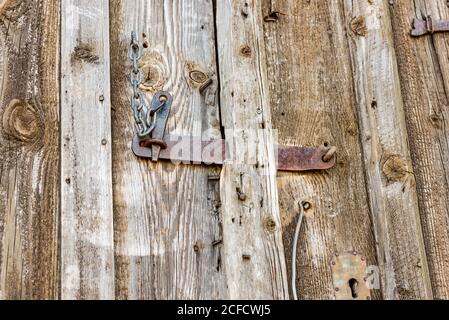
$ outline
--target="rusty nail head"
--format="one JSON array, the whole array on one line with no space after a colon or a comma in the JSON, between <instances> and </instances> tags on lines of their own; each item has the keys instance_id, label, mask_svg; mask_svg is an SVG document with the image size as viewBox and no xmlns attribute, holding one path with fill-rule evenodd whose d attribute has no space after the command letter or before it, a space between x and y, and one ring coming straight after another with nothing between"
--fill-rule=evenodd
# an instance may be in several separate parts
<instances>
[{"instance_id":1,"label":"rusty nail head","mask_svg":"<svg viewBox=\"0 0 449 320\"><path fill-rule=\"evenodd\" d=\"M242 257L244 260L250 260L251 258L252 257L248 254L243 254Z\"/></svg>"},{"instance_id":2,"label":"rusty nail head","mask_svg":"<svg viewBox=\"0 0 449 320\"><path fill-rule=\"evenodd\" d=\"M102 102L105 100L104 95L100 95L99 97L99 101Z\"/></svg>"}]
</instances>

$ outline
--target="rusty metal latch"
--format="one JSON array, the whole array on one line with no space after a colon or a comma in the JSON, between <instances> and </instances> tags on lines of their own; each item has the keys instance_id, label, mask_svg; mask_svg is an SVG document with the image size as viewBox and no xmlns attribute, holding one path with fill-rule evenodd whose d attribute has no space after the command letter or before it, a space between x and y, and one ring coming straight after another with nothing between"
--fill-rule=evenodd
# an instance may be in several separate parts
<instances>
[{"instance_id":1,"label":"rusty metal latch","mask_svg":"<svg viewBox=\"0 0 449 320\"><path fill-rule=\"evenodd\" d=\"M439 32L445 32L449 31L449 21L445 20L440 20L434 21L430 15L425 19L426 20L416 18L413 20L413 24L411 34L412 36L417 37L422 36L428 34L433 34Z\"/></svg>"},{"instance_id":2,"label":"rusty metal latch","mask_svg":"<svg viewBox=\"0 0 449 320\"><path fill-rule=\"evenodd\" d=\"M137 157L149 158L156 162L160 159L166 159L175 162L198 164L223 164L229 150L226 146L225 140L204 141L200 138L171 136L165 135L166 126L173 100L170 93L162 91L155 94L149 106L139 88L143 78L142 71L139 67L138 63L142 55L142 49L139 45L136 32L132 32L128 54L132 64L132 69L130 73L130 80L133 90L130 101L135 121L135 128L136 134L132 143L132 150ZM287 146L278 146L277 169L284 171L296 171L323 170L332 168L336 164L335 148L326 149L322 148L311 148Z\"/></svg>"},{"instance_id":3,"label":"rusty metal latch","mask_svg":"<svg viewBox=\"0 0 449 320\"><path fill-rule=\"evenodd\" d=\"M201 137L179 136L173 136L167 135L164 140L165 146L158 155L155 155L150 140L141 139L136 135L133 140L132 149L135 155L142 158L147 158L155 160L162 159L169 160L186 164L211 164L222 165L227 157L227 149L225 140L202 141ZM334 154L329 161L325 161L326 155L330 149L322 148L299 147L279 145L277 147L277 169L280 171L287 171L294 172L316 170L325 170L334 167L336 163L336 157Z\"/></svg>"}]
</instances>

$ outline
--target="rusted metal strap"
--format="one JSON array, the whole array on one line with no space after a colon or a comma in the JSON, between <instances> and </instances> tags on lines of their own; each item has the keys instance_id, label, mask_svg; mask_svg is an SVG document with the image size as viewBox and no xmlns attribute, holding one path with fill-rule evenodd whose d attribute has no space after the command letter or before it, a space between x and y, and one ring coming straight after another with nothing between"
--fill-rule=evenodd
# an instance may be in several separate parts
<instances>
[{"instance_id":1,"label":"rusted metal strap","mask_svg":"<svg viewBox=\"0 0 449 320\"><path fill-rule=\"evenodd\" d=\"M412 36L417 37L422 36L428 34L432 34L438 32L445 32L449 31L449 21L445 20L439 20L437 21L433 20L431 16L428 16L425 20L414 18L413 23L411 34Z\"/></svg>"},{"instance_id":2,"label":"rusted metal strap","mask_svg":"<svg viewBox=\"0 0 449 320\"><path fill-rule=\"evenodd\" d=\"M225 140L202 141L201 138L182 136L174 136L166 135L164 138L166 145L159 153L159 159L169 160L175 163L196 164L211 164L222 165L226 159L229 159L226 146ZM326 170L335 166L337 157L333 154L329 161L322 160L328 153L330 149L322 148L299 147L279 145L277 148L277 167L279 171L288 171L293 172L317 170ZM152 147L135 135L132 144L132 149L135 155L142 158L154 159Z\"/></svg>"}]
</instances>

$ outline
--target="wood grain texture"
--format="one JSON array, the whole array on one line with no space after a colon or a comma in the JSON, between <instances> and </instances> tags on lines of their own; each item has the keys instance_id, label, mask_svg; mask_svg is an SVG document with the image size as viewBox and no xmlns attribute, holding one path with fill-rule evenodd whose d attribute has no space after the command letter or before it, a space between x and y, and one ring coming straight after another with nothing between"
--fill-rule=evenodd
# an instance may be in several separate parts
<instances>
[{"instance_id":1,"label":"wood grain texture","mask_svg":"<svg viewBox=\"0 0 449 320\"><path fill-rule=\"evenodd\" d=\"M221 179L221 198L224 204L223 211L223 219L224 251L223 262L227 279L229 297L233 299L289 299L288 291L276 181L276 167L271 124L265 54L264 50L265 44L263 31L260 1L216 1L217 14L216 18L221 86L221 114L227 142L231 148L230 157L224 164Z\"/></svg>"},{"instance_id":2,"label":"wood grain texture","mask_svg":"<svg viewBox=\"0 0 449 320\"><path fill-rule=\"evenodd\" d=\"M219 189L219 174L216 168L204 166L178 165L163 161L155 164L150 161L137 158L131 151L134 121L130 105L132 90L129 80L131 65L128 56L131 31L136 31L144 48L140 65L144 74L144 82L141 87L146 99L150 101L155 91L164 90L173 94L174 100L167 127L167 134L190 135L200 137L221 138L217 92L218 88L212 1L114 0L111 4L112 67L113 109L114 206L116 255L116 291L118 299L227 299L222 262L221 205ZM198 88L210 78L213 84L201 95Z\"/></svg>"},{"instance_id":3,"label":"wood grain texture","mask_svg":"<svg viewBox=\"0 0 449 320\"><path fill-rule=\"evenodd\" d=\"M59 127L58 123L59 111L59 92L58 79L59 57L59 0L29 1L0 1L0 299L57 299L59 294L59 248L58 243L59 207Z\"/></svg>"},{"instance_id":4,"label":"wood grain texture","mask_svg":"<svg viewBox=\"0 0 449 320\"><path fill-rule=\"evenodd\" d=\"M62 0L61 84L61 208L61 299L114 299L114 251L113 232L111 138L110 62L109 53L109 1Z\"/></svg>"},{"instance_id":5,"label":"wood grain texture","mask_svg":"<svg viewBox=\"0 0 449 320\"><path fill-rule=\"evenodd\" d=\"M427 256L433 290L434 298L439 299L449 299L449 258L449 187L448 183L449 173L449 135L447 125L449 117L449 50L449 41L446 33L424 36L420 38L412 38L410 34L413 17L421 18L431 15L434 20L449 19L449 11L445 1L425 1L397 0L391 8L391 18L405 108L405 115L418 193L419 203Z\"/></svg>"},{"instance_id":6,"label":"wood grain texture","mask_svg":"<svg viewBox=\"0 0 449 320\"><path fill-rule=\"evenodd\" d=\"M279 174L278 179L280 208L283 228L283 236L288 265L291 266L293 237L302 201L310 202L311 209L305 211L305 217L301 230L297 255L297 286L299 299L336 299L331 263L335 254L355 251L366 258L368 267L377 265L374 236L365 186L364 169L359 138L358 119L346 29L346 18L342 1L301 1L273 0L264 2L263 14L267 16L272 12L282 12L277 20L264 23L270 87L273 127L279 130L279 143L303 146L338 146L338 163L334 169L324 172L301 174ZM379 290L372 290L371 297L376 300L382 296Z\"/></svg>"},{"instance_id":7,"label":"wood grain texture","mask_svg":"<svg viewBox=\"0 0 449 320\"><path fill-rule=\"evenodd\" d=\"M376 239L378 259L381 275L383 298L388 300L397 299L432 299L432 293L420 220L415 180L408 145L404 111L392 34L388 3L382 0L360 1L345 0L345 9L346 23L349 27L350 46L358 111L367 187Z\"/></svg>"}]
</instances>

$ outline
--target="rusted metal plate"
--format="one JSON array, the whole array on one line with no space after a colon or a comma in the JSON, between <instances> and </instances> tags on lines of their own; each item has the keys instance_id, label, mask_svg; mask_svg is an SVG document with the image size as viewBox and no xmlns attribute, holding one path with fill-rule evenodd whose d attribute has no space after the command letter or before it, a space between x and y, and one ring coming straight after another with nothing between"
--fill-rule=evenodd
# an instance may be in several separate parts
<instances>
[{"instance_id":1,"label":"rusted metal plate","mask_svg":"<svg viewBox=\"0 0 449 320\"><path fill-rule=\"evenodd\" d=\"M180 163L189 164L211 164L222 165L226 156L225 140L202 141L201 138L182 136L173 136L167 135L164 139L168 147L160 152L159 159L169 160L176 164ZM328 162L321 160L328 150L321 148L298 147L281 145L277 147L278 157L278 170L296 172L300 171L321 170L331 169L336 164L336 155ZM152 149L147 147L136 135L132 143L132 149L135 155L142 158L152 159Z\"/></svg>"},{"instance_id":2,"label":"rusted metal plate","mask_svg":"<svg viewBox=\"0 0 449 320\"><path fill-rule=\"evenodd\" d=\"M355 252L351 253L336 254L333 261L331 263L336 300L367 300L371 298L370 289L366 286L367 268L366 261L364 257Z\"/></svg>"}]
</instances>

